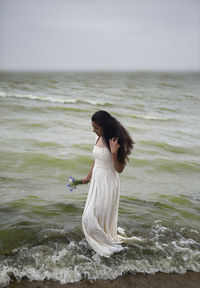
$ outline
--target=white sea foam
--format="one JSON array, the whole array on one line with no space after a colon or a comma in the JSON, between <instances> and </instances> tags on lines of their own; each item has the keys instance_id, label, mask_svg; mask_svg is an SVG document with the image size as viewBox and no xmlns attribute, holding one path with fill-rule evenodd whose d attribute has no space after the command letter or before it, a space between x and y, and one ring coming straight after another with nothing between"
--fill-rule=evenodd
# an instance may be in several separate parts
<instances>
[{"instance_id":1,"label":"white sea foam","mask_svg":"<svg viewBox=\"0 0 200 288\"><path fill-rule=\"evenodd\" d=\"M59 244L54 248L47 245L34 246L29 248L22 248L15 256L10 256L9 260L2 261L0 268L0 282L2 287L8 286L10 279L9 274L12 273L15 278L20 281L24 276L31 280L41 281L48 280L58 281L63 284L77 282L84 278L93 280L100 279L114 279L128 272L137 273L144 273L153 274L157 272L161 272L170 273L174 272L179 273L184 273L188 270L198 272L200 272L200 251L192 249L190 245L200 245L193 239L187 239L183 238L165 243L154 238L145 248L153 253L143 254L143 244L132 247L127 246L123 253L109 259L108 263L101 257L93 252L93 256L90 255L91 251L85 239L78 242L72 241L67 245L63 244ZM156 231L162 236L171 231L157 222L152 231ZM154 255L159 253L159 261Z\"/></svg>"},{"instance_id":2,"label":"white sea foam","mask_svg":"<svg viewBox=\"0 0 200 288\"><path fill-rule=\"evenodd\" d=\"M4 287L8 286L10 282L10 278L7 273L7 272L10 270L5 267L1 267L4 269L1 271L0 272L0 287Z\"/></svg>"},{"instance_id":3,"label":"white sea foam","mask_svg":"<svg viewBox=\"0 0 200 288\"><path fill-rule=\"evenodd\" d=\"M0 91L0 97L6 97L6 93L2 91Z\"/></svg>"},{"instance_id":4,"label":"white sea foam","mask_svg":"<svg viewBox=\"0 0 200 288\"><path fill-rule=\"evenodd\" d=\"M111 102L97 101L89 99L76 99L64 97L50 96L45 96L29 94L22 94L12 93L1 91L0 92L0 97L10 97L27 99L32 100L37 100L50 102L54 103L69 104L75 104L79 102L85 103L93 105L112 105L112 103Z\"/></svg>"},{"instance_id":5,"label":"white sea foam","mask_svg":"<svg viewBox=\"0 0 200 288\"><path fill-rule=\"evenodd\" d=\"M166 117L162 117L151 115L146 115L132 114L132 117L135 118L147 120L155 120L166 121L171 120L170 118Z\"/></svg>"}]
</instances>

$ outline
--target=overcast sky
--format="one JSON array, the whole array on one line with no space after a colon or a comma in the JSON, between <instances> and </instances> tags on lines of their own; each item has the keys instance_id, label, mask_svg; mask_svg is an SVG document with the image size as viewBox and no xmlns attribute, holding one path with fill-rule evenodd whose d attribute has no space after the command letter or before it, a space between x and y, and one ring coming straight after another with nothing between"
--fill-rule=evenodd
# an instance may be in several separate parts
<instances>
[{"instance_id":1,"label":"overcast sky","mask_svg":"<svg viewBox=\"0 0 200 288\"><path fill-rule=\"evenodd\" d=\"M200 0L0 0L0 70L200 70Z\"/></svg>"}]
</instances>

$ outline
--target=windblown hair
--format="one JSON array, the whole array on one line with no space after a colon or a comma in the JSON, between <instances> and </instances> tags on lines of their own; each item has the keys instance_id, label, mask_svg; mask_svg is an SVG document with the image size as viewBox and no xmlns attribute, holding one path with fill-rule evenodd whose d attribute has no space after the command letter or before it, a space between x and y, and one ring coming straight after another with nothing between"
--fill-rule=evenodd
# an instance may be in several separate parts
<instances>
[{"instance_id":1,"label":"windblown hair","mask_svg":"<svg viewBox=\"0 0 200 288\"><path fill-rule=\"evenodd\" d=\"M101 110L100 110L93 114L91 118L91 120L98 124L102 128L103 134L103 138L109 150L110 150L109 140L112 138L118 137L118 142L120 146L117 156L119 162L125 164L126 164L129 159L128 158L131 152L131 149L133 149L134 143L133 139L131 137L128 132L121 124L118 120L111 116L108 112Z\"/></svg>"}]
</instances>

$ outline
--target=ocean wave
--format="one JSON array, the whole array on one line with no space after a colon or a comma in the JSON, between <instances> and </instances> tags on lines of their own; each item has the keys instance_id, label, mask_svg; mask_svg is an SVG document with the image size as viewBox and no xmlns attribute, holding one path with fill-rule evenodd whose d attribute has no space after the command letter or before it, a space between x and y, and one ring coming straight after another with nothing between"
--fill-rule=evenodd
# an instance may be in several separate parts
<instances>
[{"instance_id":1,"label":"ocean wave","mask_svg":"<svg viewBox=\"0 0 200 288\"><path fill-rule=\"evenodd\" d=\"M134 115L132 114L131 116L132 118L148 120L155 120L164 121L175 120L167 117L160 117L152 115L144 115L134 114Z\"/></svg>"},{"instance_id":2,"label":"ocean wave","mask_svg":"<svg viewBox=\"0 0 200 288\"><path fill-rule=\"evenodd\" d=\"M152 140L151 141L141 140L140 143L141 144L145 146L145 150L147 151L150 147L155 147L156 154L158 152L156 148L159 148L165 151L170 152L177 154L188 154L198 156L199 154L199 152L200 146L195 145L191 146L178 145L165 142L158 141Z\"/></svg>"},{"instance_id":3,"label":"ocean wave","mask_svg":"<svg viewBox=\"0 0 200 288\"><path fill-rule=\"evenodd\" d=\"M174 88L180 88L178 84L166 83L168 82L164 83L165 82L161 83L158 85L162 88L163 87L169 88L167 87Z\"/></svg>"},{"instance_id":4,"label":"ocean wave","mask_svg":"<svg viewBox=\"0 0 200 288\"><path fill-rule=\"evenodd\" d=\"M8 92L0 91L0 97L4 97L4 98L8 97L13 98L19 98L33 100L45 101L54 103L67 104L75 104L80 103L94 105L108 106L112 106L112 102L97 101L89 99L77 99L61 97L53 96L55 97L49 96L43 96L28 94L22 94L12 93L12 94Z\"/></svg>"},{"instance_id":5,"label":"ocean wave","mask_svg":"<svg viewBox=\"0 0 200 288\"><path fill-rule=\"evenodd\" d=\"M150 158L149 156L149 159L145 158L141 158L135 157L134 159L134 163L135 167L142 167L150 169L151 171L155 170L156 171L163 171L168 172L179 173L184 172L189 174L195 172L199 173L200 171L199 163L194 161L187 161L170 158L166 157L167 158Z\"/></svg>"},{"instance_id":6,"label":"ocean wave","mask_svg":"<svg viewBox=\"0 0 200 288\"><path fill-rule=\"evenodd\" d=\"M92 280L101 279L114 279L129 272L134 273L142 273L153 274L157 272L172 273L184 273L189 270L196 272L200 272L200 249L200 243L198 242L199 232L195 230L195 233L191 232L189 239L185 234L184 228L178 230L165 226L159 221L155 221L150 229L146 228L148 232L145 232L148 240L140 244L130 243L124 246L124 250L114 255L110 258L101 257L91 250L79 229L71 233L67 233L62 229L49 229L48 233L44 231L40 233L40 243L31 247L25 246L19 249L13 251L11 255L0 258L0 277L1 281L0 285L3 287L7 286L13 277L19 281L25 277L32 281L35 280L40 281L49 280L58 281L62 284L69 283L73 283L87 278ZM193 234L195 237L191 238Z\"/></svg>"}]
</instances>

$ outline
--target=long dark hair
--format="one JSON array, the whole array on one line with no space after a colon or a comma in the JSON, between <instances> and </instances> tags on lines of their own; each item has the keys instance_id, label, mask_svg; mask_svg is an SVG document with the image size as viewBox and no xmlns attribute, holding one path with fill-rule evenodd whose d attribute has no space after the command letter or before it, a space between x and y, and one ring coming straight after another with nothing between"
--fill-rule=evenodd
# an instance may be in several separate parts
<instances>
[{"instance_id":1,"label":"long dark hair","mask_svg":"<svg viewBox=\"0 0 200 288\"><path fill-rule=\"evenodd\" d=\"M128 132L121 124L121 123L107 112L102 110L100 110L93 114L91 118L92 121L96 123L101 127L103 132L103 136L102 136L109 150L110 150L109 140L112 138L118 137L118 142L120 146L117 156L120 163L125 163L129 160L127 156L131 153L131 149L133 149L134 143L133 139L131 137Z\"/></svg>"}]
</instances>

